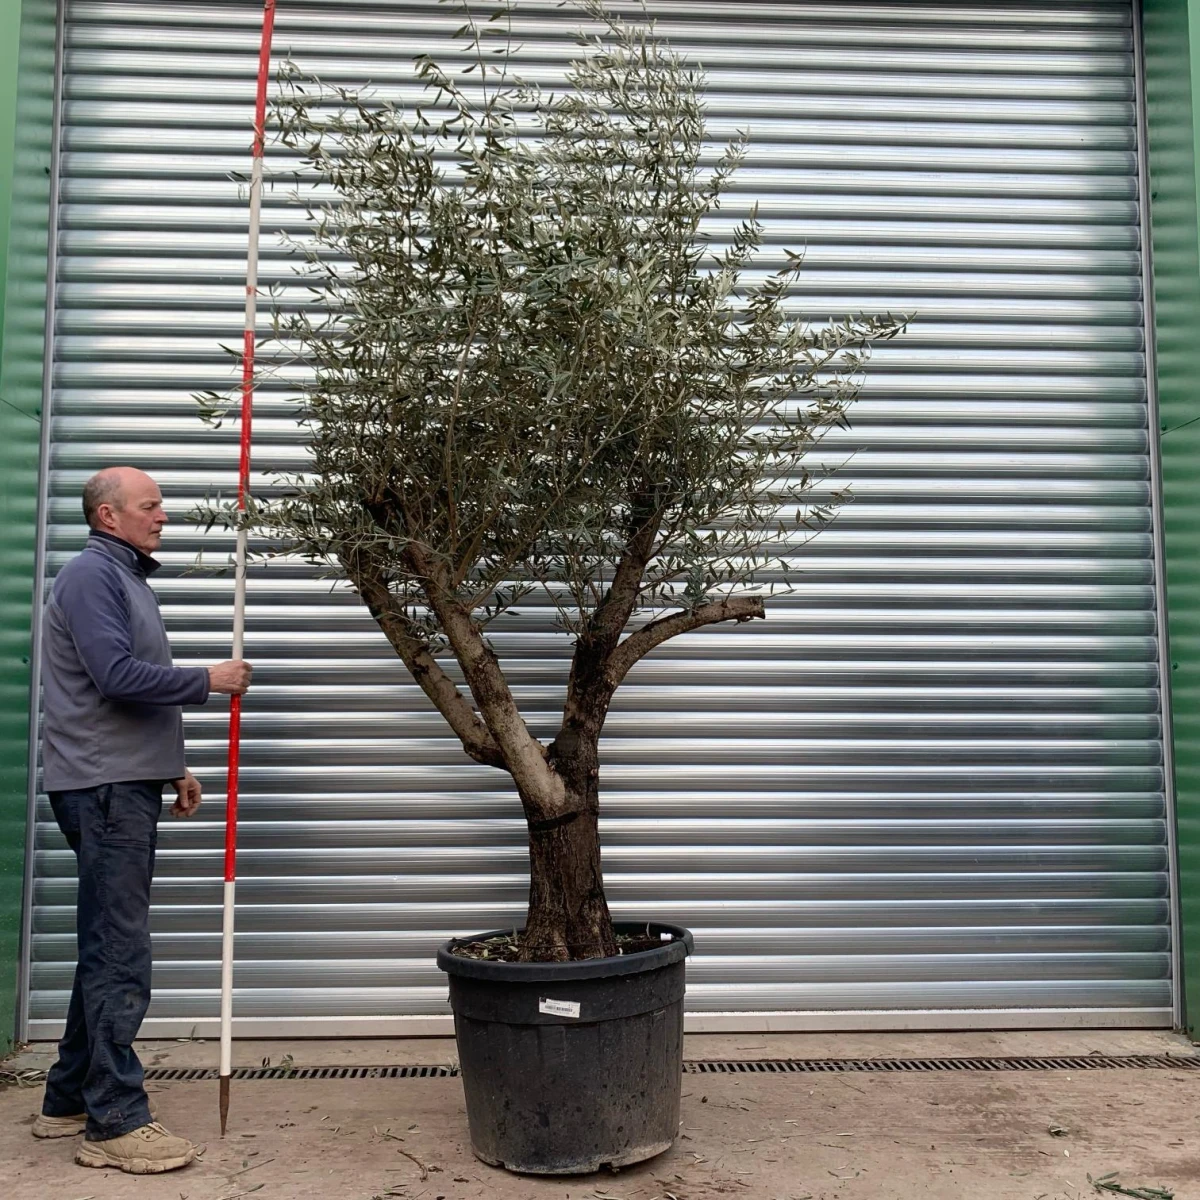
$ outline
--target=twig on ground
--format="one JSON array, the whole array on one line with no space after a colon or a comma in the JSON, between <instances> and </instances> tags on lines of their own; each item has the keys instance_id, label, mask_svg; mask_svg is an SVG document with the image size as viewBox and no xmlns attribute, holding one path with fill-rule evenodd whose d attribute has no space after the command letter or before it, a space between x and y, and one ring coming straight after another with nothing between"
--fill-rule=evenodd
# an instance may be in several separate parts
<instances>
[{"instance_id":1,"label":"twig on ground","mask_svg":"<svg viewBox=\"0 0 1200 1200\"><path fill-rule=\"evenodd\" d=\"M1125 1187L1117 1181L1117 1173L1115 1171L1094 1180L1090 1174L1086 1176L1096 1192L1117 1194L1139 1200L1174 1200L1174 1192L1154 1187Z\"/></svg>"},{"instance_id":2,"label":"twig on ground","mask_svg":"<svg viewBox=\"0 0 1200 1200\"><path fill-rule=\"evenodd\" d=\"M248 1172L275 1161L275 1158L270 1158L256 1164L252 1164L232 1173L230 1177L231 1179L237 1176Z\"/></svg>"},{"instance_id":3,"label":"twig on ground","mask_svg":"<svg viewBox=\"0 0 1200 1200\"><path fill-rule=\"evenodd\" d=\"M430 1175L430 1170L419 1158L405 1150L403 1146L396 1146L397 1150L406 1158L411 1158L421 1171L421 1181L424 1182Z\"/></svg>"},{"instance_id":4,"label":"twig on ground","mask_svg":"<svg viewBox=\"0 0 1200 1200\"><path fill-rule=\"evenodd\" d=\"M419 1169L421 1173L421 1181L427 1180L429 1172L429 1168L417 1157L402 1147L398 1147L398 1152L405 1157L411 1160ZM399 1142L403 1140L389 1131L391 1130L384 1130L381 1135L386 1139Z\"/></svg>"}]
</instances>

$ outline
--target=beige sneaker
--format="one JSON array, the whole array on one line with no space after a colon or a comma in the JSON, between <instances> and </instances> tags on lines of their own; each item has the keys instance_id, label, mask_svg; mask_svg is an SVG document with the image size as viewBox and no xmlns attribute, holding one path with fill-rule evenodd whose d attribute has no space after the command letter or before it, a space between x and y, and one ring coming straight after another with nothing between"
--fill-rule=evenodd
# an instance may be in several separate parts
<instances>
[{"instance_id":1,"label":"beige sneaker","mask_svg":"<svg viewBox=\"0 0 1200 1200\"><path fill-rule=\"evenodd\" d=\"M87 1118L86 1112L64 1117L55 1117L39 1114L32 1125L32 1136L41 1139L51 1139L75 1136L83 1132Z\"/></svg>"},{"instance_id":2,"label":"beige sneaker","mask_svg":"<svg viewBox=\"0 0 1200 1200\"><path fill-rule=\"evenodd\" d=\"M97 1168L114 1167L131 1174L155 1174L186 1167L195 1160L198 1148L186 1139L172 1135L157 1122L152 1122L128 1134L105 1141L83 1141L76 1150L75 1160L78 1165Z\"/></svg>"},{"instance_id":3,"label":"beige sneaker","mask_svg":"<svg viewBox=\"0 0 1200 1200\"><path fill-rule=\"evenodd\" d=\"M40 1114L36 1117L31 1130L33 1137L41 1139L52 1139L77 1136L84 1131L87 1119L86 1112L64 1117L53 1117ZM153 1120L157 1114L157 1106L152 1097L148 1097L150 1113Z\"/></svg>"}]
</instances>

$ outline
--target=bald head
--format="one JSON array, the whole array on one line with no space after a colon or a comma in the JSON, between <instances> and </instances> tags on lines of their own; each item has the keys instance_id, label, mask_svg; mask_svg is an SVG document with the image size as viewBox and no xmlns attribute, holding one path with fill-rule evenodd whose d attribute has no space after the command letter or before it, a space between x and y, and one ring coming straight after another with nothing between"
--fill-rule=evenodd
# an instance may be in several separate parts
<instances>
[{"instance_id":1,"label":"bald head","mask_svg":"<svg viewBox=\"0 0 1200 1200\"><path fill-rule=\"evenodd\" d=\"M82 494L82 504L85 521L92 530L98 528L97 521L98 508L102 503L121 508L121 491L119 478L120 468L111 468L100 471L90 478L85 485Z\"/></svg>"},{"instance_id":2,"label":"bald head","mask_svg":"<svg viewBox=\"0 0 1200 1200\"><path fill-rule=\"evenodd\" d=\"M83 490L82 501L85 519L91 529L118 537L148 554L158 549L161 542L161 530L167 519L162 507L161 490L152 478L136 468L122 466L103 469L88 480Z\"/></svg>"}]
</instances>

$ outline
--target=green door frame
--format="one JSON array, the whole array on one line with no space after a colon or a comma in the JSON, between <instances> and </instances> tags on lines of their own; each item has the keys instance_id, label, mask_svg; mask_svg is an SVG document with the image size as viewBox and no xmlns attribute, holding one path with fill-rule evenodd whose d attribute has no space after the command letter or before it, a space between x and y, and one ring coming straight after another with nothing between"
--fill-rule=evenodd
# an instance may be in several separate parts
<instances>
[{"instance_id":1,"label":"green door frame","mask_svg":"<svg viewBox=\"0 0 1200 1200\"><path fill-rule=\"evenodd\" d=\"M1159 430L1163 525L1170 677L1162 683L1171 690L1171 744L1174 762L1181 983L1183 991L1183 1026L1190 1035L1200 1034L1200 229L1197 200L1200 188L1200 0L1142 0L1149 162L1151 244Z\"/></svg>"},{"instance_id":2,"label":"green door frame","mask_svg":"<svg viewBox=\"0 0 1200 1200\"><path fill-rule=\"evenodd\" d=\"M2 0L0 16L0 279L3 283L3 320L0 326L0 870L0 1055L15 1037L25 880L29 767L31 622L38 506L51 161L57 33L56 0Z\"/></svg>"},{"instance_id":3,"label":"green door frame","mask_svg":"<svg viewBox=\"0 0 1200 1200\"><path fill-rule=\"evenodd\" d=\"M0 13L0 281L4 282L0 350L0 675L0 1052L15 1029L26 856L30 724L29 665L38 510L40 446L56 49L56 0L6 0ZM1147 106L1148 160L1167 621L1170 649L1173 728L1169 733L1174 764L1183 1028L1200 1036L1200 204L1200 0L1141 0Z\"/></svg>"}]
</instances>

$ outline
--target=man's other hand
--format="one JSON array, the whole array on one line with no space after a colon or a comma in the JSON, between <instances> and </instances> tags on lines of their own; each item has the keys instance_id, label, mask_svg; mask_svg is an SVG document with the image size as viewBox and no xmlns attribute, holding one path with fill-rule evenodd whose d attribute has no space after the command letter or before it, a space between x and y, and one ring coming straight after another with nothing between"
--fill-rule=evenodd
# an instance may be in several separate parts
<instances>
[{"instance_id":1,"label":"man's other hand","mask_svg":"<svg viewBox=\"0 0 1200 1200\"><path fill-rule=\"evenodd\" d=\"M202 797L202 788L197 780L188 769L183 778L173 781L178 797L170 810L175 817L190 818L200 806Z\"/></svg>"},{"instance_id":2,"label":"man's other hand","mask_svg":"<svg viewBox=\"0 0 1200 1200\"><path fill-rule=\"evenodd\" d=\"M253 669L250 664L242 660L234 660L221 663L208 668L211 692L234 695L241 695L249 689Z\"/></svg>"}]
</instances>

